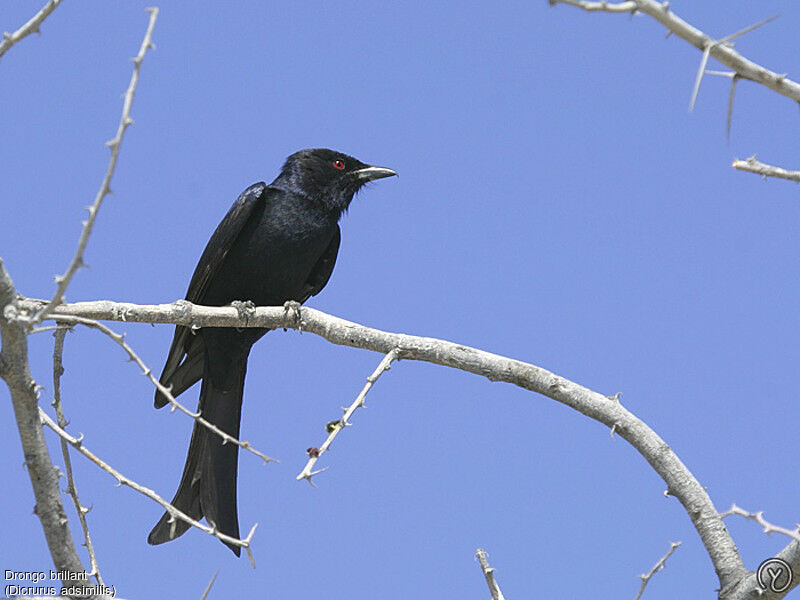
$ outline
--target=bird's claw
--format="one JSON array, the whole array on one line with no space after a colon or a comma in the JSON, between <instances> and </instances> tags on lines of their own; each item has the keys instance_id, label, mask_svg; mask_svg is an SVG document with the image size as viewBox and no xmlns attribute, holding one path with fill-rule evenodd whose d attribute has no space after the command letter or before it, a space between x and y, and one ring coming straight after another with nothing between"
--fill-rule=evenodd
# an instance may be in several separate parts
<instances>
[{"instance_id":1,"label":"bird's claw","mask_svg":"<svg viewBox=\"0 0 800 600\"><path fill-rule=\"evenodd\" d=\"M298 330L302 332L301 305L298 301L290 300L284 303L284 310L287 315L290 311L293 313L292 317L294 321L297 326Z\"/></svg>"},{"instance_id":2,"label":"bird's claw","mask_svg":"<svg viewBox=\"0 0 800 600\"><path fill-rule=\"evenodd\" d=\"M256 306L251 300L243 301L235 300L230 303L231 306L235 308L240 319L244 320L245 324L249 323L249 319L255 312Z\"/></svg>"}]
</instances>

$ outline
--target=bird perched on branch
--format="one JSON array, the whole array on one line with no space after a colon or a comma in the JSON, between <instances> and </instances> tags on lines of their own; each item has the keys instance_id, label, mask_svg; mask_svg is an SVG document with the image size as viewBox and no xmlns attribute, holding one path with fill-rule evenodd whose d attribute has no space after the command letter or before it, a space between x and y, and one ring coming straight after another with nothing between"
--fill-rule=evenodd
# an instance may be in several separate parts
<instances>
[{"instance_id":1,"label":"bird perched on branch","mask_svg":"<svg viewBox=\"0 0 800 600\"><path fill-rule=\"evenodd\" d=\"M356 192L369 181L396 175L392 169L367 165L348 155L327 149L302 150L288 157L278 177L269 186L262 182L252 185L241 194L212 235L193 273L186 296L187 301L201 305L220 306L243 301L266 306L282 306L288 301L304 302L321 291L331 276L340 243L339 219L349 206ZM189 328L177 325L160 381L176 397L202 378L198 409L203 418L238 440L245 373L252 345L269 330L253 328L204 328L193 334ZM238 445L223 442L223 438L195 421L183 473L172 505L197 521L203 517L220 532L239 539L236 492ZM148 536L149 544L161 544L182 535L190 525L165 513ZM167 397L157 391L154 404L158 409L168 403ZM239 557L242 548L232 544L226 544Z\"/></svg>"}]
</instances>

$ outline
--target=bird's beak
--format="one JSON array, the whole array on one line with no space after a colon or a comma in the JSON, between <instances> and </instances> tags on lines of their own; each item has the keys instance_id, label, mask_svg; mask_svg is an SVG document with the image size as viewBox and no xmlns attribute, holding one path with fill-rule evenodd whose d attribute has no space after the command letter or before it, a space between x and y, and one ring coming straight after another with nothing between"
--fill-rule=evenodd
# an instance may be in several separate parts
<instances>
[{"instance_id":1,"label":"bird's beak","mask_svg":"<svg viewBox=\"0 0 800 600\"><path fill-rule=\"evenodd\" d=\"M358 180L366 182L366 181L370 181L397 175L397 173L393 170L388 168L372 166L370 166L351 172Z\"/></svg>"}]
</instances>

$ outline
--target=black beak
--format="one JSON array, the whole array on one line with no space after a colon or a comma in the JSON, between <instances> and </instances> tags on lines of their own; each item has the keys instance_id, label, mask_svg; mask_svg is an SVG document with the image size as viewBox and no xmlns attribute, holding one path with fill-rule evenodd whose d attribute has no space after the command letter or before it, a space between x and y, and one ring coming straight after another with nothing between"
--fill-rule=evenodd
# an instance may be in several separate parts
<instances>
[{"instance_id":1,"label":"black beak","mask_svg":"<svg viewBox=\"0 0 800 600\"><path fill-rule=\"evenodd\" d=\"M360 181L365 182L398 175L394 170L388 168L372 166L370 166L354 171L351 173Z\"/></svg>"}]
</instances>

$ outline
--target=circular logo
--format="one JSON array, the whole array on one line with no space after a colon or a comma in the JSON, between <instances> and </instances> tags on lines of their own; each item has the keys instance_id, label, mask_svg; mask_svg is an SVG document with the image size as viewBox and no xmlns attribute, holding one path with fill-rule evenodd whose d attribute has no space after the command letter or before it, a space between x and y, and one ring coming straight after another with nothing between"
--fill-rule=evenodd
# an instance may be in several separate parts
<instances>
[{"instance_id":1,"label":"circular logo","mask_svg":"<svg viewBox=\"0 0 800 600\"><path fill-rule=\"evenodd\" d=\"M761 563L758 568L756 573L758 582L761 588L776 593L780 593L786 591L790 586L793 578L793 574L790 565L784 560L777 558L769 558Z\"/></svg>"}]
</instances>

